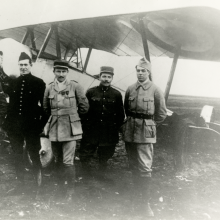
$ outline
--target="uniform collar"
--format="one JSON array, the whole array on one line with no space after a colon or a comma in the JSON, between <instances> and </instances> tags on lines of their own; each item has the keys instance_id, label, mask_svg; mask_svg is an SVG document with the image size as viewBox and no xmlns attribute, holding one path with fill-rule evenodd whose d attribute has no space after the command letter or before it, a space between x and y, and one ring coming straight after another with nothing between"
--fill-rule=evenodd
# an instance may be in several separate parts
<instances>
[{"instance_id":1,"label":"uniform collar","mask_svg":"<svg viewBox=\"0 0 220 220\"><path fill-rule=\"evenodd\" d=\"M111 86L107 86L107 87L102 85L100 82L99 86L102 91L108 91L110 87Z\"/></svg>"},{"instance_id":2,"label":"uniform collar","mask_svg":"<svg viewBox=\"0 0 220 220\"><path fill-rule=\"evenodd\" d=\"M63 83L64 85L64 86L62 90L59 89L58 83L60 83L59 80L58 82L56 78L55 78L53 83L54 85L55 90L57 91L61 91L65 90L70 83L70 80L66 79L64 82L60 82Z\"/></svg>"},{"instance_id":3,"label":"uniform collar","mask_svg":"<svg viewBox=\"0 0 220 220\"><path fill-rule=\"evenodd\" d=\"M140 87L141 87L145 90L146 90L152 86L152 83L149 79L145 81L146 82L141 83L138 81L137 80L136 86L136 90Z\"/></svg>"}]
</instances>

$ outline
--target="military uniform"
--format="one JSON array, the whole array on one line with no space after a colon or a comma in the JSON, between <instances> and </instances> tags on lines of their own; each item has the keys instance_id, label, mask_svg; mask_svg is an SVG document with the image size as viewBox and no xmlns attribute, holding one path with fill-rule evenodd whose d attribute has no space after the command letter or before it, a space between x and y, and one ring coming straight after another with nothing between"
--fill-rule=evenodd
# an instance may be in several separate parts
<instances>
[{"instance_id":1,"label":"military uniform","mask_svg":"<svg viewBox=\"0 0 220 220\"><path fill-rule=\"evenodd\" d=\"M22 160L24 141L25 141L27 150L33 163L34 172L38 172L37 170L41 167L39 153L40 147L40 139L39 135L43 128L41 122L41 118L43 110L43 96L45 88L45 83L40 79L36 77L30 73L28 74L22 75L15 79L7 78L3 83L3 91L9 95L9 103L6 120L5 121L4 128L7 132L10 140L11 145L15 153L15 167L17 171L17 175L19 175L22 180L24 173L23 174L24 169L23 158ZM37 104L40 103L41 107Z\"/></svg>"},{"instance_id":2,"label":"military uniform","mask_svg":"<svg viewBox=\"0 0 220 220\"><path fill-rule=\"evenodd\" d=\"M124 111L123 107L122 96L120 92L115 89L111 87L105 87L100 84L99 86L92 88L87 91L86 95L89 101L90 107L89 111L86 116L83 125L83 138L81 142L80 155L81 161L88 161L93 155L97 148L98 148L99 161L105 166L108 159L112 157L114 153L115 149L116 143L118 143L119 137L118 135L119 129L123 122L124 118Z\"/></svg>"},{"instance_id":3,"label":"military uniform","mask_svg":"<svg viewBox=\"0 0 220 220\"><path fill-rule=\"evenodd\" d=\"M56 78L45 90L43 107L46 114L50 115L49 119L44 129L46 135L49 135L49 138L52 144L53 153L55 157L56 167L56 174L58 185L62 187L64 180L67 180L68 184L69 191L67 196L71 197L74 189L75 175L74 158L76 145L76 141L82 138L81 118L88 110L89 106L88 101L83 91L83 89L77 82L66 79L62 82L59 82ZM66 74L68 71L68 63L62 60L62 61L56 60L58 61L54 61L54 67L66 69Z\"/></svg>"},{"instance_id":4,"label":"military uniform","mask_svg":"<svg viewBox=\"0 0 220 220\"><path fill-rule=\"evenodd\" d=\"M153 143L156 143L156 126L166 118L166 109L164 97L162 92L155 84L150 81L151 67L149 62L145 59L141 59L136 67L137 75L141 81L138 81L134 84L128 87L126 91L124 105L125 111L127 118L123 126L123 138L128 156L129 162L129 166L132 172L132 176L134 185L134 193L133 198L134 202L136 197L142 194L141 200L141 204L143 210L147 216L155 216L149 204L150 194L149 196L150 188L149 190L152 170L151 168L153 160Z\"/></svg>"}]
</instances>

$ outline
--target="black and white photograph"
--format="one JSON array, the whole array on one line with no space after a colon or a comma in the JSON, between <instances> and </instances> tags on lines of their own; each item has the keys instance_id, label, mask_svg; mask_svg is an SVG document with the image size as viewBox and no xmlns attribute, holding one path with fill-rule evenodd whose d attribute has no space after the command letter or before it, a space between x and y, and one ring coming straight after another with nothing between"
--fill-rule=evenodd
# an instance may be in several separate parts
<instances>
[{"instance_id":1,"label":"black and white photograph","mask_svg":"<svg viewBox=\"0 0 220 220\"><path fill-rule=\"evenodd\" d=\"M149 220L220 220L220 214L220 2L216 0L62 0L0 0L0 171L0 220Z\"/></svg>"}]
</instances>

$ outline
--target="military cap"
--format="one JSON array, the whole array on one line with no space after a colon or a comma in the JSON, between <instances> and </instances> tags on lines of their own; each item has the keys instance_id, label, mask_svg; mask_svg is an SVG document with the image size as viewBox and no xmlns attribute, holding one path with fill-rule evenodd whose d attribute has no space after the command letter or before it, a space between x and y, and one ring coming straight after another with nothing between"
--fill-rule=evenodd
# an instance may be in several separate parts
<instances>
[{"instance_id":1,"label":"military cap","mask_svg":"<svg viewBox=\"0 0 220 220\"><path fill-rule=\"evenodd\" d=\"M68 69L68 65L69 66L67 61L65 60L55 60L54 63L53 67L56 68L64 68Z\"/></svg>"},{"instance_id":2,"label":"military cap","mask_svg":"<svg viewBox=\"0 0 220 220\"><path fill-rule=\"evenodd\" d=\"M102 66L100 69L100 75L103 73L107 73L113 75L114 75L114 68L112 67L106 66Z\"/></svg>"},{"instance_id":3,"label":"military cap","mask_svg":"<svg viewBox=\"0 0 220 220\"><path fill-rule=\"evenodd\" d=\"M147 59L143 58L141 59L140 59L136 67L138 66L146 69L151 72L151 64Z\"/></svg>"},{"instance_id":4,"label":"military cap","mask_svg":"<svg viewBox=\"0 0 220 220\"><path fill-rule=\"evenodd\" d=\"M19 61L29 59L27 60L31 61L31 59L29 55L24 52L22 52L19 57Z\"/></svg>"}]
</instances>

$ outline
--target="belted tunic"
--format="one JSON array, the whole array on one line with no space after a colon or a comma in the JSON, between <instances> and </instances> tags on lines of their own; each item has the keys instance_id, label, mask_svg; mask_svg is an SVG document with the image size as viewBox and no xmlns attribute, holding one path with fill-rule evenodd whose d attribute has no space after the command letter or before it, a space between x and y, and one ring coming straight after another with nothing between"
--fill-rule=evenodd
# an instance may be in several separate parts
<instances>
[{"instance_id":1,"label":"belted tunic","mask_svg":"<svg viewBox=\"0 0 220 220\"><path fill-rule=\"evenodd\" d=\"M88 101L83 91L83 89L77 82L73 81L66 80L65 84L62 90L60 90L55 79L54 82L50 83L45 92L43 104L45 112L50 116L44 130L46 135L50 135L49 136L50 141L54 141L58 142L69 141L77 140L82 138L82 129L80 115L81 117L88 111L89 107Z\"/></svg>"},{"instance_id":2,"label":"belted tunic","mask_svg":"<svg viewBox=\"0 0 220 220\"><path fill-rule=\"evenodd\" d=\"M125 96L124 106L127 119L123 127L123 138L125 142L144 143L156 143L156 125L160 123L165 119L167 114L166 112L166 108L164 99L163 94L159 88L149 80L141 84L138 82L128 87Z\"/></svg>"}]
</instances>

